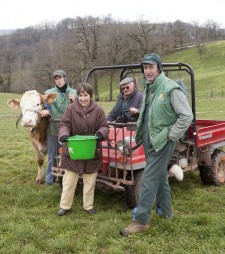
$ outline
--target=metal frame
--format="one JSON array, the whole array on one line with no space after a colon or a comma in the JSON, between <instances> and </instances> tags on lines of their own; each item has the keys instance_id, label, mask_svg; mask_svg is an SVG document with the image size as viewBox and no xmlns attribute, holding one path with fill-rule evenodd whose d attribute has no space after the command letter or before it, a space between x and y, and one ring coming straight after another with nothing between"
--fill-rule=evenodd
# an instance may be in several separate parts
<instances>
[{"instance_id":1,"label":"metal frame","mask_svg":"<svg viewBox=\"0 0 225 254\"><path fill-rule=\"evenodd\" d=\"M193 123L192 121L193 134L194 148L197 148L196 147L197 140L196 139L196 111L195 106L196 108L195 99L195 81L194 72L192 68L189 64L183 63L162 63L164 73L167 75L168 72L184 71L188 73L190 75L191 87L191 99L192 103ZM120 80L128 76L129 73L131 73L131 70L138 70L138 74L142 72L142 64L124 64L126 65L122 65L102 66L98 66L91 69L87 72L83 80L83 82L88 82L92 74L97 71L106 70L121 70L120 76ZM196 149L195 149L194 153L196 154L197 153Z\"/></svg>"}]
</instances>

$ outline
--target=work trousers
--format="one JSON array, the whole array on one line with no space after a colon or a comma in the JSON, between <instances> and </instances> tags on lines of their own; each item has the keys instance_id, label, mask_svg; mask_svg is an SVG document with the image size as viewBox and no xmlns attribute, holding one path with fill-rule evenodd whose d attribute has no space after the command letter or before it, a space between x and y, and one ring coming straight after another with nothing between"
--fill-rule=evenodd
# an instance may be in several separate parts
<instances>
[{"instance_id":1,"label":"work trousers","mask_svg":"<svg viewBox=\"0 0 225 254\"><path fill-rule=\"evenodd\" d=\"M176 143L168 141L164 148L156 153L151 144L148 144L148 147L144 147L146 155L146 164L142 178L141 191L140 190L139 200L135 216L135 220L141 224L145 224L149 223L151 211L155 202L157 203L157 207L161 208L161 216L166 217L172 217L172 201L171 194L168 177L167 168L173 153Z\"/></svg>"},{"instance_id":2,"label":"work trousers","mask_svg":"<svg viewBox=\"0 0 225 254\"><path fill-rule=\"evenodd\" d=\"M52 174L52 169L53 165L55 167L57 166L56 157L58 154L58 150L60 146L59 141L58 143L58 138L54 136L50 135L48 135L47 138L47 147L48 161L46 173L46 183L49 184L53 184L54 182L54 176Z\"/></svg>"},{"instance_id":3,"label":"work trousers","mask_svg":"<svg viewBox=\"0 0 225 254\"><path fill-rule=\"evenodd\" d=\"M62 208L65 210L69 210L71 207L73 202L75 191L79 177L79 173L76 173L65 169L65 173L63 177L63 187L60 204L60 208ZM85 210L89 210L93 208L94 198L94 193L97 174L97 172L95 173L87 174L83 174L83 207Z\"/></svg>"}]
</instances>

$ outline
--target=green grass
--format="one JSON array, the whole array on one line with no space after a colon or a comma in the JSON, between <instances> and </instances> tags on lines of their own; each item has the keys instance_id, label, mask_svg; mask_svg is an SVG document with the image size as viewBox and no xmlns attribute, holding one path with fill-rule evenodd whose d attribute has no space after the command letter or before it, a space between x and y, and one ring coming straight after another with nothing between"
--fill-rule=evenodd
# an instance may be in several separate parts
<instances>
[{"instance_id":1,"label":"green grass","mask_svg":"<svg viewBox=\"0 0 225 254\"><path fill-rule=\"evenodd\" d=\"M0 144L0 187L1 205L0 228L0 253L69 254L67 253L96 254L101 253L118 254L149 253L153 254L157 253L170 254L198 253L213 254L224 253L225 244L224 240L225 228L225 208L224 204L225 196L225 186L218 187L202 185L198 171L187 174L182 182L177 182L172 179L170 180L173 198L174 217L171 221L159 219L152 210L151 228L148 233L130 236L126 238L119 236L119 230L131 222L131 212L126 210L124 206L122 193L107 194L97 190L95 196L95 206L97 213L93 217L83 212L82 205L82 193L78 192L75 196L71 213L61 218L57 216L61 194L61 190L58 184L52 186L42 185L36 185L35 181L37 170L37 165L34 153L25 128L15 129L16 118L0 118L1 139ZM6 104L7 99L18 95L1 94L1 104L2 114L10 114ZM113 104L100 102L107 112Z\"/></svg>"},{"instance_id":2,"label":"green grass","mask_svg":"<svg viewBox=\"0 0 225 254\"><path fill-rule=\"evenodd\" d=\"M95 201L96 215L92 216L85 213L82 208L82 192L76 192L71 212L67 215L61 218L57 216L61 194L61 190L58 184L52 186L42 185L36 185L35 180L37 172L37 165L32 147L25 128L20 127L16 129L16 117L20 113L7 107L6 102L10 97L19 98L20 95L0 93L0 128L1 132L0 147L0 195L1 199L0 232L0 253L13 254L21 253L26 254L68 254L72 253L89 254L105 253L110 254L172 254L196 254L224 254L225 244L224 238L225 230L225 208L224 204L225 196L225 185L219 187L213 186L206 186L201 183L198 171L186 174L182 183L170 178L173 200L174 217L171 221L158 219L153 210L150 230L146 233L139 235L135 235L124 238L119 235L119 230L131 222L131 212L126 210L124 206L122 193L107 194L96 190ZM187 62L195 69L196 89L196 102L197 118L218 119L225 119L224 108L224 100L223 96L207 97L206 92L212 83L214 89L220 91L224 86L225 74L223 53L225 49L225 43L216 43L208 46L204 61L197 58L193 48L175 54L167 57L168 62ZM99 102L107 114L115 102L106 102ZM100 97L105 98L108 91L104 87Z\"/></svg>"},{"instance_id":3,"label":"green grass","mask_svg":"<svg viewBox=\"0 0 225 254\"><path fill-rule=\"evenodd\" d=\"M210 44L206 46L206 52L201 59L197 53L195 47L177 52L167 56L163 57L163 62L180 62L187 63L192 66L195 74L195 78L196 96L201 96L209 93L211 88L219 94L223 89L225 92L225 72L224 68L225 64L225 41L221 41L216 43Z\"/></svg>"}]
</instances>

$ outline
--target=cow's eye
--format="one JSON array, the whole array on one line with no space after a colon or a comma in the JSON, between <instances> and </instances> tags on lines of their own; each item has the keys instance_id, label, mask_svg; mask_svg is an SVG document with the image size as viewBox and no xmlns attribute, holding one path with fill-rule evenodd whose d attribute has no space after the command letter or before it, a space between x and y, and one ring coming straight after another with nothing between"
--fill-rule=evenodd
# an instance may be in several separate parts
<instances>
[{"instance_id":1,"label":"cow's eye","mask_svg":"<svg viewBox=\"0 0 225 254\"><path fill-rule=\"evenodd\" d=\"M39 104L38 102L37 106L41 105Z\"/></svg>"}]
</instances>

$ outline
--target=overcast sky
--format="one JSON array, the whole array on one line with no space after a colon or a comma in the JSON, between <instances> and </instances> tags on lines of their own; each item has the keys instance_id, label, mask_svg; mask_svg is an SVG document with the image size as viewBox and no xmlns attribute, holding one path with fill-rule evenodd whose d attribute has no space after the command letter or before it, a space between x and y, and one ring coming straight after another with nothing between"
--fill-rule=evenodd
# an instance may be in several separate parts
<instances>
[{"instance_id":1,"label":"overcast sky","mask_svg":"<svg viewBox=\"0 0 225 254\"><path fill-rule=\"evenodd\" d=\"M30 26L38 25L43 22L59 21L66 18L74 18L78 16L82 17L88 15L102 17L110 14L112 18L119 20L127 20L134 21L140 19L146 19L152 22L172 22L178 19L185 22L197 21L199 24L203 24L209 20L213 20L219 24L221 28L225 28L225 0L214 0L212 1L202 0L134 0L2 0L0 6L1 13L0 18L0 29L7 29L24 28Z\"/></svg>"}]
</instances>

